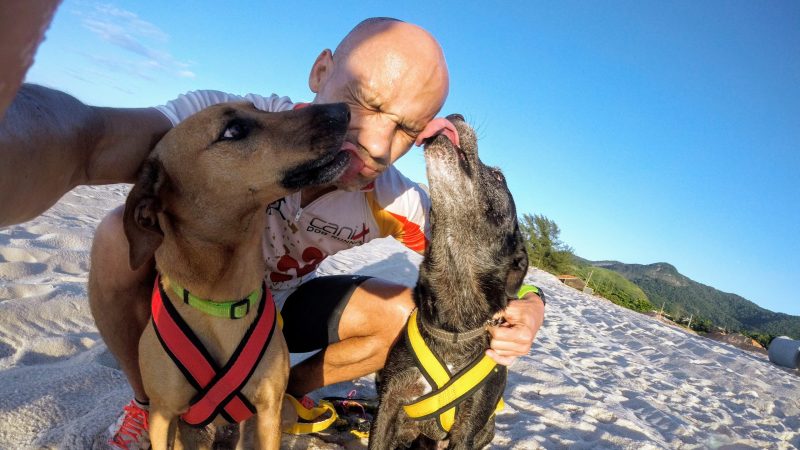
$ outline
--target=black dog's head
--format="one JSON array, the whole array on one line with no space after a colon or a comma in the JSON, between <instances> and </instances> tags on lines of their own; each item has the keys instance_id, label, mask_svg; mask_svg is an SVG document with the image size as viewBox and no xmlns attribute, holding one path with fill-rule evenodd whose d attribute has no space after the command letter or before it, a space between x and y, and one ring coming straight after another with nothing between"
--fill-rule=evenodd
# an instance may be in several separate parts
<instances>
[{"instance_id":1,"label":"black dog's head","mask_svg":"<svg viewBox=\"0 0 800 450\"><path fill-rule=\"evenodd\" d=\"M484 301L492 313L504 308L508 298L515 298L527 270L528 260L517 219L515 205L502 172L497 168L487 166L479 160L476 134L461 115L454 114L447 117L454 127L428 140L424 150L432 204L431 219L432 241L422 268L431 279L430 288L434 290L447 289L451 292L436 292L437 304L448 296L458 298L452 306L459 313L481 312L482 308L469 310L462 306L472 296L477 301Z\"/></svg>"}]
</instances>

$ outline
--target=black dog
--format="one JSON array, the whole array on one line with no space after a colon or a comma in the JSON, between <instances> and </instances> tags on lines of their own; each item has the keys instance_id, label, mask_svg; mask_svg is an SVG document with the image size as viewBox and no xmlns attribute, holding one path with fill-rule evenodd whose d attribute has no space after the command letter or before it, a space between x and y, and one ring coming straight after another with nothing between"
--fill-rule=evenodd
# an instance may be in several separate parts
<instances>
[{"instance_id":1,"label":"black dog","mask_svg":"<svg viewBox=\"0 0 800 450\"><path fill-rule=\"evenodd\" d=\"M494 414L504 390L507 376L506 368L484 358L490 342L486 327L491 326L493 315L506 307L508 298L515 298L527 271L528 259L517 220L515 206L500 169L485 166L478 157L475 132L459 114L447 117L455 127L457 136L440 135L430 140L424 149L432 203L431 218L432 240L422 263L414 297L418 310L410 319L405 335L391 350L379 387L380 406L370 433L369 449L436 448L440 443L454 449L478 449L490 443L494 435ZM431 351L426 358L424 350L413 351L420 346L420 337ZM484 381L470 383L468 379L477 371ZM456 383L456 379L470 368L475 369ZM426 369L422 369L424 360L431 361Z\"/></svg>"}]
</instances>

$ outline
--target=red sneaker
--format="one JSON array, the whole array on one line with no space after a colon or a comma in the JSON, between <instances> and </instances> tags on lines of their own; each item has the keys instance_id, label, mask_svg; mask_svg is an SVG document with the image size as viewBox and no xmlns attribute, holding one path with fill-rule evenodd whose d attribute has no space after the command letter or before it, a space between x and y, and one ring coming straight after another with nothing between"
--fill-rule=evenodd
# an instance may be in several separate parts
<instances>
[{"instance_id":1,"label":"red sneaker","mask_svg":"<svg viewBox=\"0 0 800 450\"><path fill-rule=\"evenodd\" d=\"M150 445L148 429L148 422L149 412L146 405L143 405L132 399L131 402L123 408L123 413L115 423L110 426L108 430L110 435L109 445L120 449L129 450L145 450L150 449Z\"/></svg>"}]
</instances>

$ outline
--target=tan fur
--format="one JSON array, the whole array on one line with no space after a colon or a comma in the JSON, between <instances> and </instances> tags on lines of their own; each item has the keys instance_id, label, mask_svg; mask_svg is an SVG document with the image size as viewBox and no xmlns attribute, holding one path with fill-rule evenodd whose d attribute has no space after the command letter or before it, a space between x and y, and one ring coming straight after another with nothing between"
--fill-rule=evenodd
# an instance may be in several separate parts
<instances>
[{"instance_id":1,"label":"tan fur","mask_svg":"<svg viewBox=\"0 0 800 450\"><path fill-rule=\"evenodd\" d=\"M125 232L129 241L132 268L138 268L154 254L159 272L201 298L227 300L242 298L261 285L265 270L261 252L261 238L265 225L265 206L290 193L283 179L288 170L339 152L350 114L344 105L317 106L281 113L264 113L247 104L223 104L208 108L182 122L161 140L144 166L139 180L130 193L124 215ZM179 415L185 412L196 393L163 349L150 322L141 337L139 348L140 368L145 389L150 399L150 436L153 449L167 449L172 436L177 436L174 448L192 447L210 448L213 440L208 433L175 424ZM259 412L242 428L242 443L253 443L256 448L277 449L280 442L281 412L289 371L288 351L282 334L277 329L269 346L243 391ZM254 311L238 321L210 316L184 304L166 284L165 289L173 304L219 364L223 367L256 316ZM248 124L249 132L244 139L217 141L234 120ZM226 422L218 417L215 426ZM316 179L307 183L329 181Z\"/></svg>"}]
</instances>

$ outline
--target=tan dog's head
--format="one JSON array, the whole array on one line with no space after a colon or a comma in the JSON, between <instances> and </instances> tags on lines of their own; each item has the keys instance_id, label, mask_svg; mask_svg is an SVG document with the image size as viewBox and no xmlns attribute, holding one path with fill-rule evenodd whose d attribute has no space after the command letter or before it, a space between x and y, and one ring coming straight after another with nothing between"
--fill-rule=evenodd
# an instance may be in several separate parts
<instances>
[{"instance_id":1,"label":"tan dog's head","mask_svg":"<svg viewBox=\"0 0 800 450\"><path fill-rule=\"evenodd\" d=\"M290 111L269 113L257 110L251 103L226 103L209 107L188 118L164 136L144 163L137 182L127 198L124 215L124 229L129 242L131 268L138 268L152 256L163 240L166 230L180 230L181 235L216 243L234 243L249 226L254 214L262 212L268 204L302 188L332 182L347 168L350 156L341 150L349 121L349 108L344 104L314 105Z\"/></svg>"}]
</instances>

